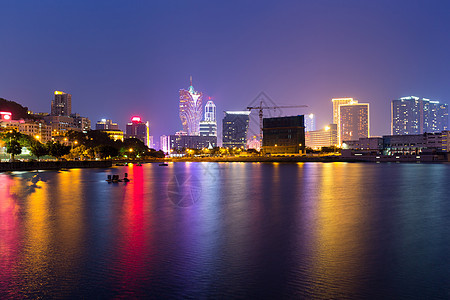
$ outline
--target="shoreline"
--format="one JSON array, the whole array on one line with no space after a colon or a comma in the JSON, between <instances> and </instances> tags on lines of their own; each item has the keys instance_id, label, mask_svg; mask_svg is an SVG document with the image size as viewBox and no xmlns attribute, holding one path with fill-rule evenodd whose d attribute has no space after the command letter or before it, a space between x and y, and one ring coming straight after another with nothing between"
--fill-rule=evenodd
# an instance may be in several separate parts
<instances>
[{"instance_id":1,"label":"shoreline","mask_svg":"<svg viewBox=\"0 0 450 300\"><path fill-rule=\"evenodd\" d=\"M361 157L361 158L334 156L318 157L292 156L283 157L275 156L269 157L251 156L249 157L193 157L171 158L144 160L114 160L86 161L38 161L24 162L20 161L10 162L0 162L0 172L19 171L50 170L81 168L108 168L122 164L129 163L135 164L138 163L152 163L175 162L214 162L219 163L224 162L235 163L299 163L314 162L331 163L336 162L359 163L447 163L450 161L435 159L431 157L425 157L418 159L414 156L406 156L397 158L392 156L386 157Z\"/></svg>"},{"instance_id":2,"label":"shoreline","mask_svg":"<svg viewBox=\"0 0 450 300\"><path fill-rule=\"evenodd\" d=\"M0 162L0 172L17 171L49 170L70 169L77 168L108 168L112 166L112 161L36 161L26 162L17 161L13 162Z\"/></svg>"}]
</instances>

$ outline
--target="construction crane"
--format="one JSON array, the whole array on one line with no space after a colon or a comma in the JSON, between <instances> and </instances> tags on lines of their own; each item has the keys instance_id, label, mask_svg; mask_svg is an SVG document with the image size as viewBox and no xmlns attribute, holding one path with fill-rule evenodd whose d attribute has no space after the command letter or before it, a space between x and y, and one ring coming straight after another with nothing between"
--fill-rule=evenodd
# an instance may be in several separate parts
<instances>
[{"instance_id":1,"label":"construction crane","mask_svg":"<svg viewBox=\"0 0 450 300\"><path fill-rule=\"evenodd\" d=\"M263 123L263 110L266 109L271 109L290 108L294 108L307 107L307 105L302 105L282 106L263 106L263 101L261 101L259 106L253 106L247 107L247 110L251 111L252 110L259 110L259 114L260 130L260 137L261 147L262 145L262 141Z\"/></svg>"}]
</instances>

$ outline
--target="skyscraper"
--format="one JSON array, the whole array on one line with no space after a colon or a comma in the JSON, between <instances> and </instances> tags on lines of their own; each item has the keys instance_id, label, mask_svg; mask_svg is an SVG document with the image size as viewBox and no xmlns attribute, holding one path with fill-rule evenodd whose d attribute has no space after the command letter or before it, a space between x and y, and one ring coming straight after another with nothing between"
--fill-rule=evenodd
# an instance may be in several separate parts
<instances>
[{"instance_id":1,"label":"skyscraper","mask_svg":"<svg viewBox=\"0 0 450 300\"><path fill-rule=\"evenodd\" d=\"M126 128L126 132L127 138L136 138L140 140L148 147L150 146L149 131L149 122L143 123L145 122L142 122L140 117L136 116L132 117L131 122L127 123Z\"/></svg>"},{"instance_id":2,"label":"skyscraper","mask_svg":"<svg viewBox=\"0 0 450 300\"><path fill-rule=\"evenodd\" d=\"M202 93L194 90L192 83L192 75L190 81L190 85L188 90L180 89L180 96L179 113L183 128L187 135L200 135L200 124L202 113Z\"/></svg>"},{"instance_id":3,"label":"skyscraper","mask_svg":"<svg viewBox=\"0 0 450 300\"><path fill-rule=\"evenodd\" d=\"M391 131L392 135L403 135L422 134L426 132L431 133L440 132L448 129L448 105L439 103L438 101L432 101L429 99L410 96L394 100L392 100L391 107Z\"/></svg>"},{"instance_id":4,"label":"skyscraper","mask_svg":"<svg viewBox=\"0 0 450 300\"><path fill-rule=\"evenodd\" d=\"M369 137L369 103L356 103L354 102L349 104L343 104L339 105L338 136L340 145L344 141L357 140L361 138Z\"/></svg>"},{"instance_id":5,"label":"skyscraper","mask_svg":"<svg viewBox=\"0 0 450 300\"><path fill-rule=\"evenodd\" d=\"M358 100L354 100L353 98L334 98L332 99L333 107L333 124L338 124L340 118L339 117L339 106L345 104L358 103Z\"/></svg>"},{"instance_id":6,"label":"skyscraper","mask_svg":"<svg viewBox=\"0 0 450 300\"><path fill-rule=\"evenodd\" d=\"M54 94L54 100L52 100L51 105L51 115L56 116L70 116L71 114L71 94L68 94L61 91L55 91Z\"/></svg>"},{"instance_id":7,"label":"skyscraper","mask_svg":"<svg viewBox=\"0 0 450 300\"><path fill-rule=\"evenodd\" d=\"M200 128L199 126L201 136L217 136L217 132L216 113L216 107L214 103L211 100L206 103L205 108L205 112L204 119L205 120L200 122Z\"/></svg>"},{"instance_id":8,"label":"skyscraper","mask_svg":"<svg viewBox=\"0 0 450 300\"><path fill-rule=\"evenodd\" d=\"M305 131L314 131L315 129L315 115L312 113L311 113L304 116L305 127Z\"/></svg>"},{"instance_id":9,"label":"skyscraper","mask_svg":"<svg viewBox=\"0 0 450 300\"><path fill-rule=\"evenodd\" d=\"M223 147L233 148L234 147L245 147L246 145L248 128L249 124L249 117L250 111L225 111L225 115L223 119L223 133L222 137L223 141Z\"/></svg>"},{"instance_id":10,"label":"skyscraper","mask_svg":"<svg viewBox=\"0 0 450 300\"><path fill-rule=\"evenodd\" d=\"M205 108L204 122L205 121L217 122L216 121L216 106L212 100L210 100L206 103Z\"/></svg>"}]
</instances>

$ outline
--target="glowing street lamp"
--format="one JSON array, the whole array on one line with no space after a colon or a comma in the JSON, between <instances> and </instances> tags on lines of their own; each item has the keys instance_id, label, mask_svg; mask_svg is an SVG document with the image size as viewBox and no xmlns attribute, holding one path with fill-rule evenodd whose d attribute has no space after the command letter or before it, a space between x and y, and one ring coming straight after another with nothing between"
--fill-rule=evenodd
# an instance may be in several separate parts
<instances>
[{"instance_id":1,"label":"glowing street lamp","mask_svg":"<svg viewBox=\"0 0 450 300\"><path fill-rule=\"evenodd\" d=\"M40 136L38 134L37 136L36 134L35 139L39 141L40 140Z\"/></svg>"}]
</instances>

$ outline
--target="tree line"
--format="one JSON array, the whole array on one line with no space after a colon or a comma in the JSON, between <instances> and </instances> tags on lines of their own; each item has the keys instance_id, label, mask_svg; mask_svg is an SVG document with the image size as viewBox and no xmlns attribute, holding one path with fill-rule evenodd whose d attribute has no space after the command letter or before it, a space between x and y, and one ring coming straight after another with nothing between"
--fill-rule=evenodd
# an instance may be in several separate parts
<instances>
[{"instance_id":1,"label":"tree line","mask_svg":"<svg viewBox=\"0 0 450 300\"><path fill-rule=\"evenodd\" d=\"M22 148L27 148L33 156L39 159L46 156L50 156L59 159L63 158L68 159L121 159L119 158L138 159L165 158L164 152L150 149L141 141L135 138L124 139L123 141L110 139L107 133L96 130L91 130L86 133L75 131L70 131L62 138L62 142L53 140L42 144L36 137L26 135L15 130L0 131L0 139L6 148L7 153L11 155L11 159L14 160L16 155L22 154Z\"/></svg>"}]
</instances>

